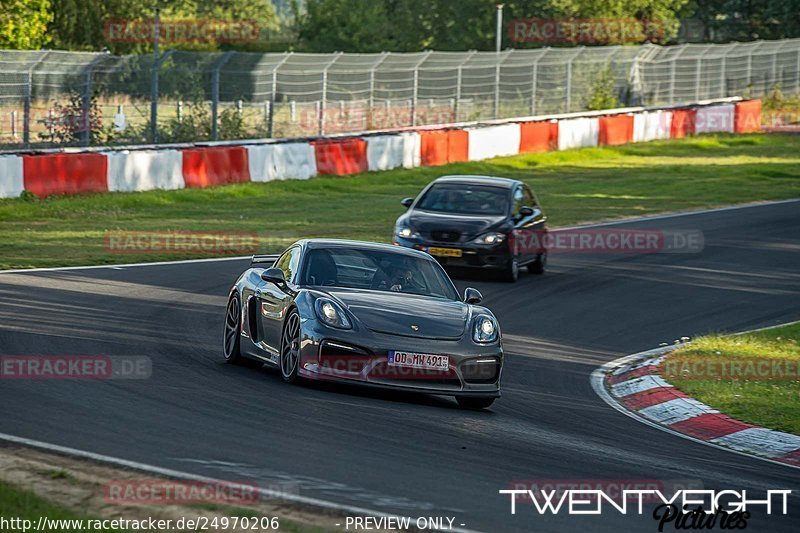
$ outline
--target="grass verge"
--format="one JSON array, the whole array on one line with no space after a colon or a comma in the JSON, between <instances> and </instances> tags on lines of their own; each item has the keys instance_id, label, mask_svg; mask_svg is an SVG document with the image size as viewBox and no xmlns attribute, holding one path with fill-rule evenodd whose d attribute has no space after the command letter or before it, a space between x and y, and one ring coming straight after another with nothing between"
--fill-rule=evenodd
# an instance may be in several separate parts
<instances>
[{"instance_id":1,"label":"grass verge","mask_svg":"<svg viewBox=\"0 0 800 533\"><path fill-rule=\"evenodd\" d=\"M108 484L113 481L117 487L128 481L133 487L140 483L167 483L137 472L26 448L7 448L0 445L0 533L23 530L25 524L30 532L36 529L40 516L49 519L49 523L43 524L41 530L62 533L77 533L91 530L109 532L144 530L151 521L170 526L163 531L181 533L203 528L238 533L268 530L259 526L270 523L273 517L279 522L279 530L294 533L324 533L335 529L334 524L343 521L343 515L326 510L279 500L263 499L241 503L246 507L217 503L198 503L167 501L149 504L149 493L126 489L122 500L110 500L106 498ZM154 494L179 494L179 480L173 488L166 488ZM31 524L10 523L10 519L29 520ZM213 485L207 493L214 494ZM138 496L146 501L138 502Z\"/></svg>"},{"instance_id":2,"label":"grass verge","mask_svg":"<svg viewBox=\"0 0 800 533\"><path fill-rule=\"evenodd\" d=\"M163 253L121 254L107 248L104 237L110 231L158 232L177 231L256 232L260 238L260 252L275 252L301 237L342 237L385 242L390 240L395 218L404 211L398 200L418 193L428 182L444 174L487 174L519 179L533 186L553 226L678 210L687 210L761 200L776 200L800 197L800 136L755 134L704 136L685 139L526 155L450 165L365 173L346 177L318 177L310 180L239 184L202 189L95 194L78 196L0 200L0 268L16 268L121 263L215 256L211 253Z\"/></svg>"},{"instance_id":3,"label":"grass verge","mask_svg":"<svg viewBox=\"0 0 800 533\"><path fill-rule=\"evenodd\" d=\"M797 372L800 367L800 322L741 335L711 335L699 338L686 347L677 350L668 356L663 368L672 370L662 371L662 375L676 387L692 397L736 419L753 424L800 435L800 377ZM735 374L736 379L725 379Z\"/></svg>"},{"instance_id":4,"label":"grass verge","mask_svg":"<svg viewBox=\"0 0 800 533\"><path fill-rule=\"evenodd\" d=\"M15 523L9 523L10 531L18 528L21 532L24 526L31 529L37 527L39 517L45 517L52 522L57 521L62 527L52 527L46 530L55 533L77 533L86 530L70 526L69 521L85 521L94 519L72 511L65 507L52 503L30 491L20 489L7 483L0 481L0 509L2 513L0 519L10 520L15 519ZM105 529L104 531L112 533L118 533L122 530L114 529Z\"/></svg>"}]
</instances>

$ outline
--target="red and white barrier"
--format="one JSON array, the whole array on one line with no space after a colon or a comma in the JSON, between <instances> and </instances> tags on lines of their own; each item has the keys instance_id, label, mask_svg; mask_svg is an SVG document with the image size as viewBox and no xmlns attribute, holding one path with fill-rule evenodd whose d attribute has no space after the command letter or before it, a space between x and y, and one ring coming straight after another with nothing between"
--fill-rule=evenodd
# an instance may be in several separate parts
<instances>
[{"instance_id":1,"label":"red and white barrier","mask_svg":"<svg viewBox=\"0 0 800 533\"><path fill-rule=\"evenodd\" d=\"M401 134L372 136L367 138L367 154L368 170L372 171L387 170L400 167L407 168L413 168L421 165L421 141L420 134L416 132L406 132Z\"/></svg>"},{"instance_id":2,"label":"red and white barrier","mask_svg":"<svg viewBox=\"0 0 800 533\"><path fill-rule=\"evenodd\" d=\"M519 153L520 139L520 125L517 123L507 124L487 127L471 128L467 129L468 133L468 159L471 161L482 160L497 157L515 155Z\"/></svg>"},{"instance_id":3,"label":"red and white barrier","mask_svg":"<svg viewBox=\"0 0 800 533\"><path fill-rule=\"evenodd\" d=\"M15 198L21 195L24 188L23 171L23 161L22 157L13 155L7 156L0 156L0 198Z\"/></svg>"},{"instance_id":4,"label":"red and white barrier","mask_svg":"<svg viewBox=\"0 0 800 533\"><path fill-rule=\"evenodd\" d=\"M184 188L183 165L183 158L181 150L112 151L103 153L108 158L107 173L107 187L110 192L129 192L159 189L167 190Z\"/></svg>"},{"instance_id":5,"label":"red and white barrier","mask_svg":"<svg viewBox=\"0 0 800 533\"><path fill-rule=\"evenodd\" d=\"M60 153L43 155L23 155L23 168L24 188L40 197L63 194L76 194L88 192L103 192L108 190L107 181L107 157L99 153L80 153L64 154Z\"/></svg>"},{"instance_id":6,"label":"red and white barrier","mask_svg":"<svg viewBox=\"0 0 800 533\"><path fill-rule=\"evenodd\" d=\"M314 146L309 143L277 143L273 144L247 146L250 177L252 181L257 182L290 179L308 179L317 175L317 170Z\"/></svg>"},{"instance_id":7,"label":"red and white barrier","mask_svg":"<svg viewBox=\"0 0 800 533\"><path fill-rule=\"evenodd\" d=\"M248 158L246 148L239 146L224 146L220 147L208 147L184 150L182 164L185 187L202 187L233 183L238 183L250 181Z\"/></svg>"},{"instance_id":8,"label":"red and white barrier","mask_svg":"<svg viewBox=\"0 0 800 533\"><path fill-rule=\"evenodd\" d=\"M735 104L722 104L698 108L697 111L695 125L695 133L714 133L718 132L731 133L734 131L734 120Z\"/></svg>"},{"instance_id":9,"label":"red and white barrier","mask_svg":"<svg viewBox=\"0 0 800 533\"><path fill-rule=\"evenodd\" d=\"M599 127L598 140L598 144L612 146L625 144L633 141L634 118L632 114L620 114L604 117L600 117L598 123Z\"/></svg>"},{"instance_id":10,"label":"red and white barrier","mask_svg":"<svg viewBox=\"0 0 800 533\"><path fill-rule=\"evenodd\" d=\"M587 147L593 147L598 145L599 137L599 121L595 116L590 118L578 118L559 121L558 150L563 150Z\"/></svg>"},{"instance_id":11,"label":"red and white barrier","mask_svg":"<svg viewBox=\"0 0 800 533\"><path fill-rule=\"evenodd\" d=\"M669 139L672 119L672 113L669 111L655 111L638 113L634 115L633 138L633 142L644 142L662 139Z\"/></svg>"},{"instance_id":12,"label":"red and white barrier","mask_svg":"<svg viewBox=\"0 0 800 533\"><path fill-rule=\"evenodd\" d=\"M698 132L747 132L760 130L761 103L757 100L650 111L624 110L620 113L605 115L594 113L590 116L557 118L481 126L455 127L436 130L426 129L362 137L322 138L308 142L295 142L155 149L0 156L0 198L15 197L28 190L39 196L109 191L142 191L156 189L176 189L253 181L258 182L287 179L306 179L320 174L347 175L366 171L439 165L533 152L539 152L683 137Z\"/></svg>"},{"instance_id":13,"label":"red and white barrier","mask_svg":"<svg viewBox=\"0 0 800 533\"><path fill-rule=\"evenodd\" d=\"M528 122L520 123L520 140L519 153L536 153L549 151L558 149L558 134L559 128L557 119L548 121Z\"/></svg>"}]
</instances>

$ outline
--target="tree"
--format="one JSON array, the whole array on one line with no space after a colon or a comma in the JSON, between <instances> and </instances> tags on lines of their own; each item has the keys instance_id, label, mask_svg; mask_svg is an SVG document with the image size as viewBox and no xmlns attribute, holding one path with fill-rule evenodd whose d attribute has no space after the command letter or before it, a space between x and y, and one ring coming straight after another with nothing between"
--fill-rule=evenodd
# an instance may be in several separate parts
<instances>
[{"instance_id":1,"label":"tree","mask_svg":"<svg viewBox=\"0 0 800 533\"><path fill-rule=\"evenodd\" d=\"M47 26L52 20L52 14L50 10L50 0L0 0L0 48L7 49L39 49L48 43Z\"/></svg>"}]
</instances>

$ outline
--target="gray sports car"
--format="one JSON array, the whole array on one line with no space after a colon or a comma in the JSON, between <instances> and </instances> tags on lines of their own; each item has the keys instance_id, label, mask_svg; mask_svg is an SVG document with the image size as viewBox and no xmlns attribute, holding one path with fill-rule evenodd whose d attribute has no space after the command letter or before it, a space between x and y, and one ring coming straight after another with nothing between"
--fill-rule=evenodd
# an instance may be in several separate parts
<instances>
[{"instance_id":1,"label":"gray sports car","mask_svg":"<svg viewBox=\"0 0 800 533\"><path fill-rule=\"evenodd\" d=\"M279 257L254 256L251 265L238 279L230 291L224 327L224 356L231 364L248 358L277 367L283 380L291 383L299 378L335 381L454 396L462 407L474 409L488 408L498 396L503 362L501 335L497 320L487 308L478 305L483 296L475 289L467 288L462 299L444 269L427 253L397 246L351 241L314 239L297 241Z\"/></svg>"}]
</instances>

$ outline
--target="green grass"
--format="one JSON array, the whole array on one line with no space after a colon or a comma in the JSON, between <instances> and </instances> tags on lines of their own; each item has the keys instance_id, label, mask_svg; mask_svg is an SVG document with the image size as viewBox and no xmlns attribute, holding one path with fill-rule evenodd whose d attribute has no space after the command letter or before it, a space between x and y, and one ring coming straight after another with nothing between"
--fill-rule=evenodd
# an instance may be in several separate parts
<instances>
[{"instance_id":1,"label":"green grass","mask_svg":"<svg viewBox=\"0 0 800 533\"><path fill-rule=\"evenodd\" d=\"M671 383L689 395L734 418L749 423L800 435L800 379L763 379L670 379ZM691 344L672 353L667 360L707 360L739 358L765 360L792 360L800 364L800 323L788 325L752 333L731 336L711 335L696 339Z\"/></svg>"},{"instance_id":2,"label":"green grass","mask_svg":"<svg viewBox=\"0 0 800 533\"><path fill-rule=\"evenodd\" d=\"M46 517L52 520L93 520L94 518L88 517L58 505L53 504L29 491L19 489L6 483L0 481L0 517L8 520L14 518L31 521L32 525L29 525L31 531L35 528L40 517ZM48 528L47 532L58 533L79 533L87 530L63 526L62 528ZM19 526L11 528L3 531L23 530ZM106 529L105 532L120 532L116 529ZM8 524L13 526L18 524Z\"/></svg>"},{"instance_id":3,"label":"green grass","mask_svg":"<svg viewBox=\"0 0 800 533\"><path fill-rule=\"evenodd\" d=\"M117 254L105 250L104 233L113 230L130 231L256 231L263 240L261 251L276 251L300 237L343 237L388 242L396 217L404 211L398 200L418 193L429 181L447 173L490 174L523 180L534 188L553 226L676 210L685 210L760 200L775 200L800 197L800 136L758 135L737 135L725 135L518 156L478 162L360 174L346 177L318 177L311 180L240 184L203 189L98 194L66 197L0 200L0 268L100 264L187 258L186 253Z\"/></svg>"}]
</instances>

